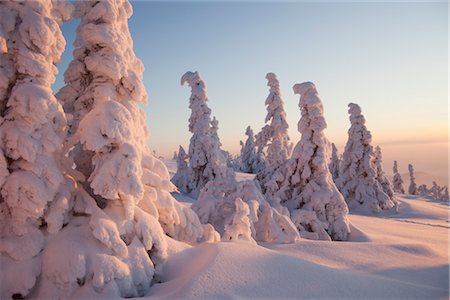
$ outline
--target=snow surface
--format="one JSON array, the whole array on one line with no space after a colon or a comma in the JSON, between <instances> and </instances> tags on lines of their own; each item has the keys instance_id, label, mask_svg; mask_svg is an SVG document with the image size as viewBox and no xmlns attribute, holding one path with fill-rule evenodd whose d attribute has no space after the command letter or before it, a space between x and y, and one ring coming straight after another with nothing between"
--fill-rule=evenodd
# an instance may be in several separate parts
<instances>
[{"instance_id":1,"label":"snow surface","mask_svg":"<svg viewBox=\"0 0 450 300\"><path fill-rule=\"evenodd\" d=\"M144 299L164 299L269 298L273 299L290 298L400 299L410 298L423 299L447 299L449 295L449 208L447 203L425 199L417 196L408 196L396 194L399 204L399 213L383 212L377 215L368 214L364 215L350 214L351 230L349 241L343 242L315 241L305 239L293 244L275 244L263 243L258 245L242 242L232 242L205 243L194 247L187 247L182 251L170 257L167 263L162 266L162 283L154 285ZM171 174L175 162L165 161ZM184 201L184 197L176 197L180 201ZM238 178L242 175L237 173Z\"/></svg>"}]
</instances>

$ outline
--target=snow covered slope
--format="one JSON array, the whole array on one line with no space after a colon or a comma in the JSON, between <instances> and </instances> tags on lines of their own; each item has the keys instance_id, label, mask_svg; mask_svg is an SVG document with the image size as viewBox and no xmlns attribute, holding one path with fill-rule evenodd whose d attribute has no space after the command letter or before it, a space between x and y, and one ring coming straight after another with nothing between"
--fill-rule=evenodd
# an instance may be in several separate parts
<instances>
[{"instance_id":1,"label":"snow covered slope","mask_svg":"<svg viewBox=\"0 0 450 300\"><path fill-rule=\"evenodd\" d=\"M295 244L275 245L271 244L255 245L244 243L207 243L186 249L172 256L163 268L162 283L152 287L145 299L162 298L204 299L219 298L340 298L364 299L368 298L397 299L411 298L426 299L447 299L449 295L449 206L442 202L427 200L420 197L397 195L400 203L399 214L361 215L349 214L352 230L349 242L331 242L303 240Z\"/></svg>"}]
</instances>

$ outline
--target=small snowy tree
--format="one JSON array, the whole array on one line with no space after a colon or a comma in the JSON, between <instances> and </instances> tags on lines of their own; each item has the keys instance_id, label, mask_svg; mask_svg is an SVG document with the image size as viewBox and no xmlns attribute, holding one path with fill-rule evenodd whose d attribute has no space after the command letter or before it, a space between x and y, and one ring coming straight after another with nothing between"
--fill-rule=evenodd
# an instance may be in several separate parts
<instances>
[{"instance_id":1,"label":"small snowy tree","mask_svg":"<svg viewBox=\"0 0 450 300\"><path fill-rule=\"evenodd\" d=\"M417 186L415 182L414 168L413 167L411 163L410 165L409 163L408 168L410 179L410 184L408 189L408 193L411 195L416 195L417 193Z\"/></svg>"},{"instance_id":2,"label":"small snowy tree","mask_svg":"<svg viewBox=\"0 0 450 300\"><path fill-rule=\"evenodd\" d=\"M218 124L216 119L211 120L211 111L207 105L206 85L197 72L186 72L181 79L181 84L187 83L191 88L190 104L189 105L192 111L189 121L189 131L193 134L190 140L189 151L189 192L195 197L204 186L210 181L217 177L225 177L230 175L231 170L227 168L225 159L220 148L221 144L217 134Z\"/></svg>"},{"instance_id":3,"label":"small snowy tree","mask_svg":"<svg viewBox=\"0 0 450 300\"><path fill-rule=\"evenodd\" d=\"M256 155L255 143L254 139L254 135L253 131L250 126L248 126L245 133L247 135L247 139L244 145L243 145L241 157L240 162L241 160L241 169L243 172L250 173L255 173L258 167L258 163Z\"/></svg>"},{"instance_id":4,"label":"small snowy tree","mask_svg":"<svg viewBox=\"0 0 450 300\"><path fill-rule=\"evenodd\" d=\"M334 143L332 143L332 152L331 159L329 167L330 171L332 175L333 181L336 181L339 175L340 159L338 155L338 151Z\"/></svg>"},{"instance_id":5,"label":"small snowy tree","mask_svg":"<svg viewBox=\"0 0 450 300\"><path fill-rule=\"evenodd\" d=\"M57 71L56 65L59 61L66 44L59 25L71 16L72 6L66 1L1 1L0 6L0 266L0 299L6 299L26 297L42 275L42 251L47 248L46 230L48 234L57 233L67 221L70 204L70 189L72 182L60 166L61 153L66 129L66 119L62 107L54 97L51 86L54 82Z\"/></svg>"},{"instance_id":6,"label":"small snowy tree","mask_svg":"<svg viewBox=\"0 0 450 300\"><path fill-rule=\"evenodd\" d=\"M348 209L344 199L334 183L328 165L329 157L328 153L327 140L324 134L324 130L327 126L323 115L323 106L314 84L310 82L301 83L293 86L294 93L300 95L299 105L301 112L301 117L298 123L298 129L301 134L301 139L294 149L292 156L287 163L275 173L267 184L267 189L280 203L288 208L291 214L291 218L299 230L302 237L325 240L346 240L350 231L347 215Z\"/></svg>"},{"instance_id":7,"label":"small snowy tree","mask_svg":"<svg viewBox=\"0 0 450 300\"><path fill-rule=\"evenodd\" d=\"M146 103L147 96L142 80L143 66L140 60L135 57L127 20L133 12L129 1L114 0L110 1L76 1L76 14L80 19L75 42L74 58L64 75L66 85L56 95L70 114L69 140L63 152L74 162L64 163L76 182L73 201L72 218L67 226L49 240L48 246L42 254L43 260L42 264L43 272L37 298L70 298L83 283L93 295L106 291L116 296L129 297L142 296L148 291L156 271L168 255L168 236L180 240L193 243L204 237L202 227L197 216L191 209L181 205L170 194L175 188L163 163L152 155L147 145L148 132L143 111L139 107L139 103Z\"/></svg>"},{"instance_id":8,"label":"small snowy tree","mask_svg":"<svg viewBox=\"0 0 450 300\"><path fill-rule=\"evenodd\" d=\"M176 160L175 161L178 159L178 155L176 151L175 150L172 158L172 160Z\"/></svg>"},{"instance_id":9,"label":"small snowy tree","mask_svg":"<svg viewBox=\"0 0 450 300\"><path fill-rule=\"evenodd\" d=\"M444 186L442 191L442 195L440 199L440 200L444 201L449 202L449 194L448 187L446 186Z\"/></svg>"},{"instance_id":10,"label":"small snowy tree","mask_svg":"<svg viewBox=\"0 0 450 300\"><path fill-rule=\"evenodd\" d=\"M439 200L442 196L441 191L442 193L441 187L435 182L437 181L433 181L432 183L432 187L431 187L429 192L431 197L434 199Z\"/></svg>"},{"instance_id":11,"label":"small snowy tree","mask_svg":"<svg viewBox=\"0 0 450 300\"><path fill-rule=\"evenodd\" d=\"M398 193L405 194L405 191L403 185L403 180L398 170L398 168L397 161L394 161L393 170L393 187L394 191Z\"/></svg>"},{"instance_id":12,"label":"small snowy tree","mask_svg":"<svg viewBox=\"0 0 450 300\"><path fill-rule=\"evenodd\" d=\"M428 197L430 193L428 189L426 184L422 184L420 185L419 185L416 191L416 194L422 197Z\"/></svg>"},{"instance_id":13,"label":"small snowy tree","mask_svg":"<svg viewBox=\"0 0 450 300\"><path fill-rule=\"evenodd\" d=\"M377 213L382 210L389 209L396 207L395 202L384 192L383 188L377 179L377 169L373 162L373 149L371 145L372 137L365 125L365 118L361 113L361 109L357 104L349 103L349 110L351 126L348 132L348 139L341 164L339 177L335 182L347 202L350 209L357 209Z\"/></svg>"},{"instance_id":14,"label":"small snowy tree","mask_svg":"<svg viewBox=\"0 0 450 300\"><path fill-rule=\"evenodd\" d=\"M291 154L293 145L290 141L288 134L288 124L286 118L286 113L284 110L278 78L274 73L267 73L266 78L268 82L267 85L270 87L268 96L265 102L267 109L267 114L265 120L266 123L270 121L270 124L265 125L256 137L256 143L258 147L258 156L262 156L263 149L267 144L267 153L264 159L265 161L256 177L264 191L265 191L267 183L278 168L288 160Z\"/></svg>"},{"instance_id":15,"label":"small snowy tree","mask_svg":"<svg viewBox=\"0 0 450 300\"><path fill-rule=\"evenodd\" d=\"M183 147L180 145L176 161L177 163L177 171L171 180L177 187L181 193L186 193L190 190L189 181L190 176L189 175L190 170L187 163L188 156L185 151Z\"/></svg>"},{"instance_id":16,"label":"small snowy tree","mask_svg":"<svg viewBox=\"0 0 450 300\"><path fill-rule=\"evenodd\" d=\"M377 147L376 145L373 157L373 163L375 167L376 171L376 178L377 180L380 184L383 190L388 196L395 205L396 206L398 205L397 201L394 195L394 190L393 192L392 186L390 182L386 176L382 168L382 154L381 149L378 145Z\"/></svg>"}]
</instances>

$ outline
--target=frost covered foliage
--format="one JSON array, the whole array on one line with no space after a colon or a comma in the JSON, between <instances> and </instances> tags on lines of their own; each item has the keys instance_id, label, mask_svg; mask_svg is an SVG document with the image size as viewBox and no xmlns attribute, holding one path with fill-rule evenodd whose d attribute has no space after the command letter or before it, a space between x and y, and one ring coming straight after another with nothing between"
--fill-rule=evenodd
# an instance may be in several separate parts
<instances>
[{"instance_id":1,"label":"frost covered foliage","mask_svg":"<svg viewBox=\"0 0 450 300\"><path fill-rule=\"evenodd\" d=\"M189 189L190 188L188 178L189 180L189 176L184 176L188 174L189 174L189 170L187 160L189 158L184 149L180 144L178 153L176 158L177 166L177 173L172 177L171 181L177 186L178 190L182 193L188 193Z\"/></svg>"},{"instance_id":2,"label":"frost covered foliage","mask_svg":"<svg viewBox=\"0 0 450 300\"><path fill-rule=\"evenodd\" d=\"M0 298L25 297L36 284L41 274L42 257L40 254L46 246L45 233L57 233L67 221L67 211L70 206L69 196L71 182L58 163L61 157L61 151L66 129L66 119L62 108L52 93L51 86L54 82L57 71L55 64L59 63L65 44L60 25L71 16L72 6L66 1L1 1L0 6L0 266Z\"/></svg>"},{"instance_id":3,"label":"frost covered foliage","mask_svg":"<svg viewBox=\"0 0 450 300\"><path fill-rule=\"evenodd\" d=\"M340 162L341 162L340 158L339 158L337 149L334 143L332 143L331 146L332 146L332 150L331 159L329 167L330 171L331 172L333 181L336 181L339 175Z\"/></svg>"},{"instance_id":4,"label":"frost covered foliage","mask_svg":"<svg viewBox=\"0 0 450 300\"><path fill-rule=\"evenodd\" d=\"M258 169L258 159L255 146L254 134L253 131L250 126L248 126L245 133L247 135L247 139L241 150L241 159L240 157L241 165L241 171L248 173L255 173Z\"/></svg>"},{"instance_id":5,"label":"frost covered foliage","mask_svg":"<svg viewBox=\"0 0 450 300\"><path fill-rule=\"evenodd\" d=\"M394 161L393 170L393 187L394 191L398 193L405 194L405 190L403 186L403 180L398 170L398 166L397 161Z\"/></svg>"},{"instance_id":6,"label":"frost covered foliage","mask_svg":"<svg viewBox=\"0 0 450 300\"><path fill-rule=\"evenodd\" d=\"M192 112L189 121L189 131L193 134L190 140L189 151L189 165L187 170L182 172L177 172L177 177L186 177L183 181L189 182L187 191L194 196L198 195L199 191L210 181L217 177L225 177L230 175L231 170L227 168L225 159L220 148L221 145L217 134L218 124L216 119L211 120L211 111L207 104L206 84L200 77L198 72L186 72L181 79L181 84L187 83L191 88L190 102L189 106Z\"/></svg>"},{"instance_id":7,"label":"frost covered foliage","mask_svg":"<svg viewBox=\"0 0 450 300\"><path fill-rule=\"evenodd\" d=\"M261 156L262 149L267 145L267 150L264 159L264 164L260 169L256 177L264 191L265 191L267 183L278 168L288 160L291 154L293 145L290 141L288 134L288 124L286 118L286 113L283 106L283 101L281 97L280 85L276 74L272 73L267 73L266 78L268 82L269 90L269 94L265 102L267 110L267 114L265 120L266 123L270 121L270 124L265 125L257 135L256 138L256 142L259 152L259 156Z\"/></svg>"},{"instance_id":8,"label":"frost covered foliage","mask_svg":"<svg viewBox=\"0 0 450 300\"><path fill-rule=\"evenodd\" d=\"M383 190L394 203L396 207L398 204L393 192L392 186L390 182L386 176L382 168L382 154L381 149L378 145L377 147L376 145L373 158L373 163L375 167L376 171L376 178L378 182L379 182Z\"/></svg>"},{"instance_id":9,"label":"frost covered foliage","mask_svg":"<svg viewBox=\"0 0 450 300\"><path fill-rule=\"evenodd\" d=\"M347 202L350 209L356 209L369 212L377 213L383 210L390 209L396 206L394 201L384 192L383 188L377 179L377 169L373 162L373 149L371 145L372 137L365 125L365 118L361 113L361 109L357 104L349 103L349 110L351 126L348 132L348 139L343 156L340 169L340 174L336 182L336 184Z\"/></svg>"},{"instance_id":10,"label":"frost covered foliage","mask_svg":"<svg viewBox=\"0 0 450 300\"><path fill-rule=\"evenodd\" d=\"M328 153L327 140L323 132L327 125L323 116L323 106L314 84L310 82L301 83L293 86L294 93L300 95L299 105L301 112L301 117L298 123L298 129L301 134L301 139L294 149L292 156L282 168L273 176L266 186L272 194L272 199L277 199L281 204L289 209L291 217L298 229L302 237L325 240L346 240L350 231L347 217L348 209L344 199L334 183L328 165L329 157Z\"/></svg>"},{"instance_id":11,"label":"frost covered foliage","mask_svg":"<svg viewBox=\"0 0 450 300\"><path fill-rule=\"evenodd\" d=\"M152 155L146 144L148 135L144 114L137 104L146 102L147 96L142 80L143 65L133 52L133 45L128 26L128 19L133 12L129 1L76 1L76 15L80 20L75 42L74 58L65 74L66 86L56 95L70 114L70 134L66 149L70 162L66 164L77 182L74 193L73 214L85 216L77 216L58 234L50 239L48 246L43 253L43 271L38 296L42 298L71 298L80 286L93 293L107 293L115 296L130 297L141 296L147 292L158 267L167 256L167 236L187 242L195 242L202 238L203 230L196 214L190 209L179 204L169 193L177 189L170 181L169 174L163 163Z\"/></svg>"},{"instance_id":12,"label":"frost covered foliage","mask_svg":"<svg viewBox=\"0 0 450 300\"><path fill-rule=\"evenodd\" d=\"M409 163L408 168L410 179L410 184L408 189L408 193L411 195L416 195L417 191L417 186L415 180L414 169L411 163L410 165Z\"/></svg>"},{"instance_id":13,"label":"frost covered foliage","mask_svg":"<svg viewBox=\"0 0 450 300\"><path fill-rule=\"evenodd\" d=\"M222 235L222 240L226 241L245 240L251 242L291 243L296 241L300 238L295 226L290 219L287 211L282 209L276 209L268 203L257 187L254 181L249 180L237 182L233 176L225 178L218 178L207 183L201 191L197 201L192 205L192 209L198 214L200 221L204 224L210 224Z\"/></svg>"}]
</instances>

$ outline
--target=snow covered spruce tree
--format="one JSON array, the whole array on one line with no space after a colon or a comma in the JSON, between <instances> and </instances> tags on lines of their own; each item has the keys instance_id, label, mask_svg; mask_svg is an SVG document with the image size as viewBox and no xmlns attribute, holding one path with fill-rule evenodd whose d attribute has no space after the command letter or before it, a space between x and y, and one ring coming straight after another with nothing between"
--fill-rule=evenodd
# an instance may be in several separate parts
<instances>
[{"instance_id":1,"label":"snow covered spruce tree","mask_svg":"<svg viewBox=\"0 0 450 300\"><path fill-rule=\"evenodd\" d=\"M329 167L330 171L332 175L333 181L334 181L338 178L339 174L339 169L341 160L339 158L337 149L334 143L331 144L332 148L332 152L331 159Z\"/></svg>"},{"instance_id":2,"label":"snow covered spruce tree","mask_svg":"<svg viewBox=\"0 0 450 300\"><path fill-rule=\"evenodd\" d=\"M397 207L398 204L393 192L392 186L390 182L386 176L382 168L382 154L381 149L378 145L377 147L376 145L373 157L373 163L375 167L376 171L376 178L378 182L379 182L383 190L394 203Z\"/></svg>"},{"instance_id":3,"label":"snow covered spruce tree","mask_svg":"<svg viewBox=\"0 0 450 300\"><path fill-rule=\"evenodd\" d=\"M177 163L177 173L173 176L171 180L178 188L181 193L188 193L190 187L188 182L189 176L185 176L188 174L189 170L187 160L189 158L184 149L180 144L176 161Z\"/></svg>"},{"instance_id":4,"label":"snow covered spruce tree","mask_svg":"<svg viewBox=\"0 0 450 300\"><path fill-rule=\"evenodd\" d=\"M327 140L323 132L327 125L323 116L323 106L314 84L310 82L293 85L294 93L300 95L299 105L301 112L301 117L298 123L298 129L301 134L301 139L295 147L291 157L277 172L267 184L267 188L280 203L289 209L291 218L297 227L302 237L325 240L346 240L350 231L347 217L348 209L344 199L334 183L328 165L329 157L328 153Z\"/></svg>"},{"instance_id":5,"label":"snow covered spruce tree","mask_svg":"<svg viewBox=\"0 0 450 300\"><path fill-rule=\"evenodd\" d=\"M202 226L196 214L190 209L179 204L169 193L177 189L170 181L169 173L163 163L152 155L146 143L148 134L145 122L145 115L137 104L146 102L147 96L142 80L143 65L135 56L127 21L133 12L129 1L114 0L110 1L76 1L76 15L80 20L75 42L74 58L64 76L66 85L57 95L70 115L70 135L65 149L73 162L65 163L77 182L74 192L72 218L67 226L49 240L48 246L43 252L42 274L37 296L43 298L71 298L83 285L83 298L91 298L100 293L112 296L132 297L144 295L148 290L156 273L168 254L168 237L188 242L195 242L202 238Z\"/></svg>"},{"instance_id":6,"label":"snow covered spruce tree","mask_svg":"<svg viewBox=\"0 0 450 300\"><path fill-rule=\"evenodd\" d=\"M398 170L398 166L397 161L394 161L393 170L393 187L394 191L398 193L405 194L405 191L403 185L403 180Z\"/></svg>"},{"instance_id":7,"label":"snow covered spruce tree","mask_svg":"<svg viewBox=\"0 0 450 300\"><path fill-rule=\"evenodd\" d=\"M242 149L241 157L240 162L241 160L241 171L248 173L255 173L258 167L258 161L257 161L255 144L254 135L253 131L250 126L248 126L245 133L247 135L247 139Z\"/></svg>"},{"instance_id":8,"label":"snow covered spruce tree","mask_svg":"<svg viewBox=\"0 0 450 300\"><path fill-rule=\"evenodd\" d=\"M47 249L46 232L52 234L58 232L67 221L67 212L70 207L69 201L71 181L64 173L59 163L66 129L66 120L62 107L54 97L51 86L54 82L57 71L56 65L59 61L66 44L59 25L71 16L72 6L66 1L1 1L0 6L0 266L0 299L9 299L16 297L26 297L32 288L38 284L39 277L43 276L42 263L42 251Z\"/></svg>"},{"instance_id":9,"label":"snow covered spruce tree","mask_svg":"<svg viewBox=\"0 0 450 300\"><path fill-rule=\"evenodd\" d=\"M257 135L256 137L257 145L260 152L267 144L267 149L265 157L265 163L257 174L256 178L259 182L264 192L265 192L267 183L278 168L288 160L291 154L293 145L290 141L288 134L288 124L286 118L286 113L283 106L283 101L281 97L280 85L276 74L272 73L267 73L266 78L268 82L269 90L269 94L264 104L267 106L267 114L265 120L266 123L270 121L270 124L265 125Z\"/></svg>"},{"instance_id":10,"label":"snow covered spruce tree","mask_svg":"<svg viewBox=\"0 0 450 300\"><path fill-rule=\"evenodd\" d=\"M373 162L373 149L371 145L372 137L370 131L368 131L365 125L365 118L361 113L361 109L357 104L349 103L349 110L351 126L348 132L348 139L343 156L340 169L340 174L336 182L336 184L347 202L350 209L355 209L377 213L383 210L390 209L396 206L394 201L384 192L383 188L377 179L377 169Z\"/></svg>"},{"instance_id":11,"label":"snow covered spruce tree","mask_svg":"<svg viewBox=\"0 0 450 300\"><path fill-rule=\"evenodd\" d=\"M190 106L192 112L189 121L189 131L193 134L190 140L189 151L189 165L187 169L176 173L177 178L186 177L185 181L189 183L187 191L196 197L201 189L210 181L217 177L227 177L234 172L226 166L226 162L220 147L221 145L217 133L218 124L216 119L211 120L211 111L207 104L206 84L200 77L198 72L186 72L181 79L181 84L187 83L191 87Z\"/></svg>"},{"instance_id":12,"label":"snow covered spruce tree","mask_svg":"<svg viewBox=\"0 0 450 300\"><path fill-rule=\"evenodd\" d=\"M417 186L415 182L414 168L413 167L411 163L410 165L409 163L408 168L410 179L410 184L408 189L408 193L411 195L416 195L417 193Z\"/></svg>"}]
</instances>

